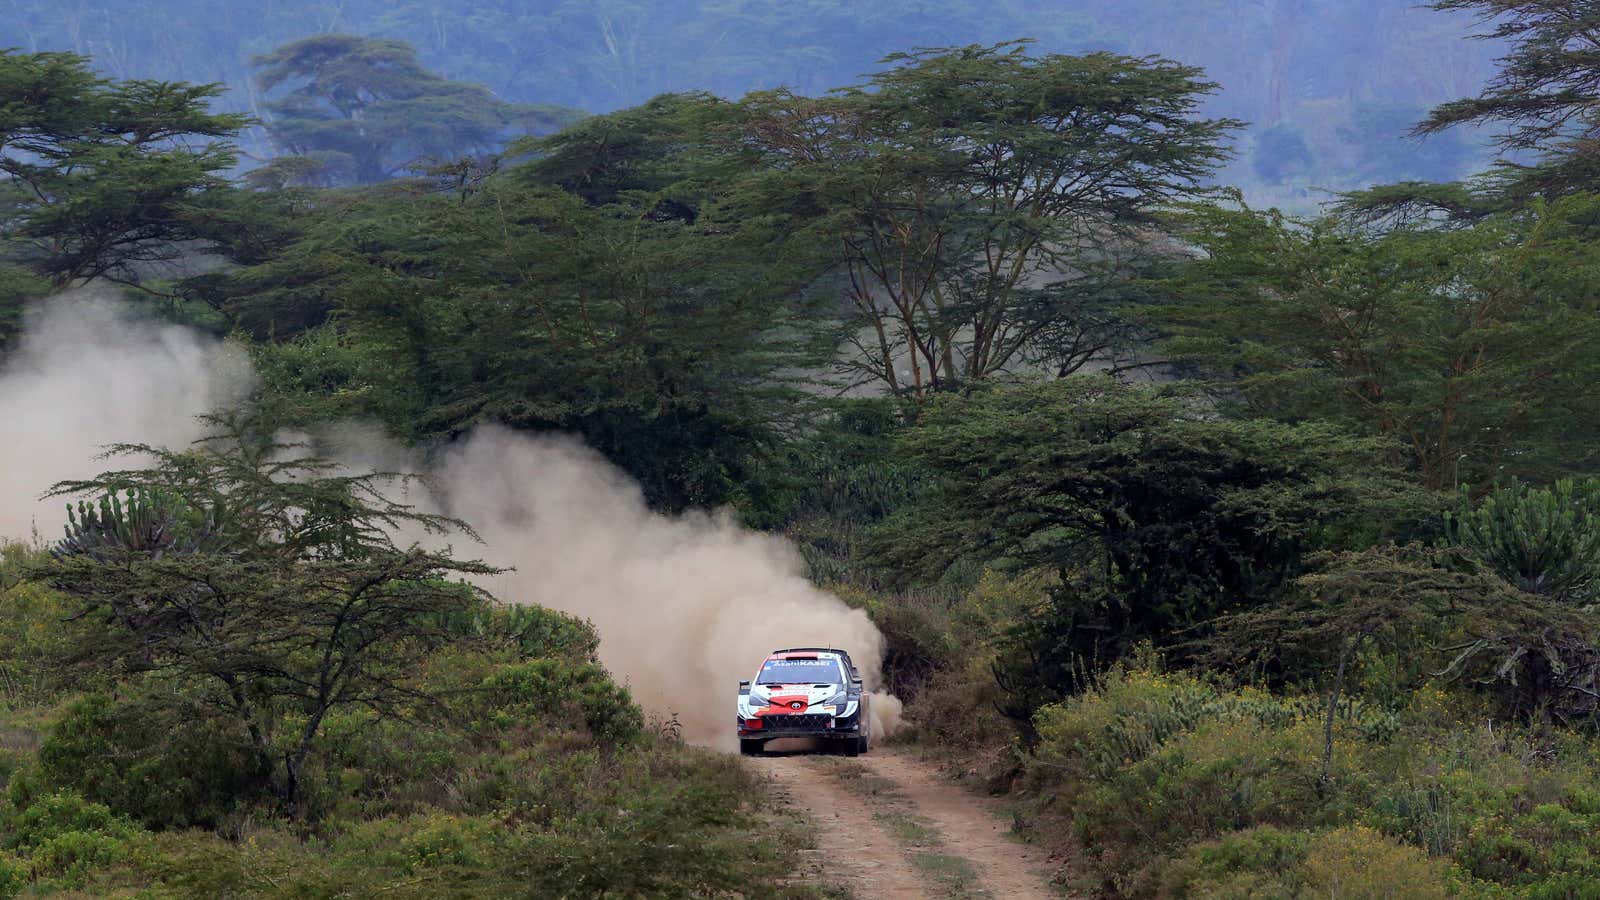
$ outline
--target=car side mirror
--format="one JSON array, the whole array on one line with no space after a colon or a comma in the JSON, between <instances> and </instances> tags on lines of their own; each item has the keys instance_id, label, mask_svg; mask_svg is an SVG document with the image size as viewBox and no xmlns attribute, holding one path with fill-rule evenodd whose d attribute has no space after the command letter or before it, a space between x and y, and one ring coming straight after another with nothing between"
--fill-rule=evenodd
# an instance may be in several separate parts
<instances>
[{"instance_id":1,"label":"car side mirror","mask_svg":"<svg viewBox=\"0 0 1600 900\"><path fill-rule=\"evenodd\" d=\"M851 686L856 689L860 690L863 686L863 682L862 679L858 678L851 678Z\"/></svg>"},{"instance_id":2,"label":"car side mirror","mask_svg":"<svg viewBox=\"0 0 1600 900\"><path fill-rule=\"evenodd\" d=\"M750 682L747 680L742 680L739 684L739 694L748 694L750 690Z\"/></svg>"}]
</instances>

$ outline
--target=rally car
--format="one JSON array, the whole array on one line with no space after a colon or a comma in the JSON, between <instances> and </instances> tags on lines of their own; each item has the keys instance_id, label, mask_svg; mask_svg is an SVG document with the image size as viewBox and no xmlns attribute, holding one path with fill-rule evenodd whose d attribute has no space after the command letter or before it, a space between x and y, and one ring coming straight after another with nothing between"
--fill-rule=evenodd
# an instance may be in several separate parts
<instances>
[{"instance_id":1,"label":"rally car","mask_svg":"<svg viewBox=\"0 0 1600 900\"><path fill-rule=\"evenodd\" d=\"M828 648L794 648L772 652L762 664L754 680L740 682L737 709L737 725L741 754L759 755L768 739L802 737L821 738L853 757L868 750L870 743L870 723L860 675L845 651Z\"/></svg>"}]
</instances>

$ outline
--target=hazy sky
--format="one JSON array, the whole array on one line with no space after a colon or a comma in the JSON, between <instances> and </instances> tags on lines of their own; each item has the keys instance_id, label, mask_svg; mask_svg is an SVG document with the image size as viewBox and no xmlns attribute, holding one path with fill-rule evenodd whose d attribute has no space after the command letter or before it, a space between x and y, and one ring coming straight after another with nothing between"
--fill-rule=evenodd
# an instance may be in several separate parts
<instances>
[{"instance_id":1,"label":"hazy sky","mask_svg":"<svg viewBox=\"0 0 1600 900\"><path fill-rule=\"evenodd\" d=\"M1417 7L1415 0L876 0L370 0L12 0L0 22L0 45L86 53L111 76L227 82L229 107L256 110L249 57L308 34L335 31L400 38L415 43L427 63L448 76L481 82L509 100L565 104L599 112L637 103L666 90L704 89L728 96L783 83L809 93L852 82L887 53L908 48L1035 38L1041 51L1066 52L1105 49L1136 55L1158 54L1203 66L1222 87L1213 110L1252 122L1227 177L1259 196L1291 202L1316 186L1346 187L1405 178L1449 179L1481 167L1486 157L1474 137L1449 135L1420 143L1402 137L1409 124L1438 102L1476 92L1492 70L1495 46L1466 39L1471 21Z\"/></svg>"}]
</instances>

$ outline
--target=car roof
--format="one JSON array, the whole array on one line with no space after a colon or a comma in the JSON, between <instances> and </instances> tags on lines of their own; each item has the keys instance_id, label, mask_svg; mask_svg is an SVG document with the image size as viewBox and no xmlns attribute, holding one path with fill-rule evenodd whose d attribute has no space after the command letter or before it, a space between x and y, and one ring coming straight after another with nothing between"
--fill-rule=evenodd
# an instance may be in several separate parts
<instances>
[{"instance_id":1,"label":"car roof","mask_svg":"<svg viewBox=\"0 0 1600 900\"><path fill-rule=\"evenodd\" d=\"M839 661L848 672L850 678L855 679L861 677L849 655L846 651L830 648L790 648L774 651L764 660L762 665L777 660L802 659L827 659Z\"/></svg>"},{"instance_id":2,"label":"car roof","mask_svg":"<svg viewBox=\"0 0 1600 900\"><path fill-rule=\"evenodd\" d=\"M845 658L841 653L833 651L780 651L770 655L767 660L812 659L833 659L837 660Z\"/></svg>"},{"instance_id":3,"label":"car roof","mask_svg":"<svg viewBox=\"0 0 1600 900\"><path fill-rule=\"evenodd\" d=\"M825 648L819 647L796 647L776 650L772 654L772 658L802 658L815 655L825 655L849 660L849 653L841 649L829 647Z\"/></svg>"}]
</instances>

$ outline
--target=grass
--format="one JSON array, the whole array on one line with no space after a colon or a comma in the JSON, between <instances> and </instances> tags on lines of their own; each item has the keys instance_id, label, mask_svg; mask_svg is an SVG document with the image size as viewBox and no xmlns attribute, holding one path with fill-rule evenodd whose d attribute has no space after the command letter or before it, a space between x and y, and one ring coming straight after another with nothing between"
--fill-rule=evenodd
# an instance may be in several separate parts
<instances>
[{"instance_id":1,"label":"grass","mask_svg":"<svg viewBox=\"0 0 1600 900\"><path fill-rule=\"evenodd\" d=\"M941 843L939 832L925 819L900 810L882 810L874 812L874 819L890 831L901 844L914 848L937 846Z\"/></svg>"},{"instance_id":2,"label":"grass","mask_svg":"<svg viewBox=\"0 0 1600 900\"><path fill-rule=\"evenodd\" d=\"M976 886L977 874L970 863L962 858L935 851L918 851L913 858L913 864L926 881L940 891L940 896L957 900L975 900L992 897L989 893Z\"/></svg>"}]
</instances>

